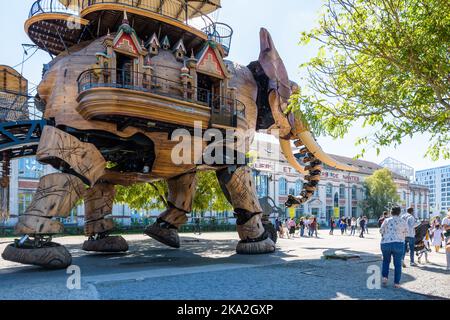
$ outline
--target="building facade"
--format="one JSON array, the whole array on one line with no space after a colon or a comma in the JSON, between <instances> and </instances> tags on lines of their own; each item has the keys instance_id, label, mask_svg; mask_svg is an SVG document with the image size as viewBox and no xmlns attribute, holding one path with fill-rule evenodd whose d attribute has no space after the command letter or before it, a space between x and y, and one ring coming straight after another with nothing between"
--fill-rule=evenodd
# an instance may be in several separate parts
<instances>
[{"instance_id":1,"label":"building facade","mask_svg":"<svg viewBox=\"0 0 450 320\"><path fill-rule=\"evenodd\" d=\"M331 156L341 162L358 168L359 173L338 171L325 166L319 187L311 201L296 209L296 217L311 215L317 216L322 223L328 223L331 216L350 217L357 217L365 214L362 208L362 204L365 199L365 192L364 183L365 179L383 167L371 162L353 159L336 155ZM255 174L257 191L260 198L269 197L282 209L290 193L298 195L304 182L303 177L294 170L280 154L278 141L270 136L258 134L252 148L253 155L258 157L252 164ZM427 187L414 183L404 176L393 173L393 177L396 184L400 201L399 205L405 210L410 207L415 208L417 218L425 219L429 217L429 192Z\"/></svg>"},{"instance_id":2,"label":"building facade","mask_svg":"<svg viewBox=\"0 0 450 320\"><path fill-rule=\"evenodd\" d=\"M424 185L428 187L430 191L430 208L432 212L443 212L447 211L450 207L450 166L446 166L418 171L416 173L416 180L418 184Z\"/></svg>"}]
</instances>

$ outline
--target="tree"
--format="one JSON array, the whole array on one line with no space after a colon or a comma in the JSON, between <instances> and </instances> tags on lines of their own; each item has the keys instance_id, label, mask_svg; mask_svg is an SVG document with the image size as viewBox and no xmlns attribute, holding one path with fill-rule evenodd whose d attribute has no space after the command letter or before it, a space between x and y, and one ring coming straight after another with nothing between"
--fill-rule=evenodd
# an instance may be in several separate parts
<instances>
[{"instance_id":1,"label":"tree","mask_svg":"<svg viewBox=\"0 0 450 320\"><path fill-rule=\"evenodd\" d=\"M312 130L318 135L327 134L337 138L343 138L354 124L362 122L364 127L371 126L378 129L376 133L360 138L356 143L364 148L359 156L364 155L367 147L375 147L379 153L382 147L400 144L405 137L412 137L417 134L430 133L432 138L425 154L435 160L441 158L450 159L449 143L450 139L450 1L442 0L325 0L324 12L321 17L319 26L302 35L301 44L306 45L312 41L320 44L320 49L316 57L301 66L308 72L306 91L293 96L292 108L303 115L311 124Z\"/></svg>"},{"instance_id":2,"label":"tree","mask_svg":"<svg viewBox=\"0 0 450 320\"><path fill-rule=\"evenodd\" d=\"M164 181L159 181L154 183L143 183L137 184L127 187L120 186L116 186L116 191L115 202L128 205L132 210L151 210L156 209L163 210L166 206L167 183Z\"/></svg>"},{"instance_id":3,"label":"tree","mask_svg":"<svg viewBox=\"0 0 450 320\"><path fill-rule=\"evenodd\" d=\"M132 210L149 210L158 209L163 210L166 206L168 189L166 181L160 181L150 184L148 183L138 184L128 187L116 186L116 197L115 201L118 203L127 204ZM208 210L215 211L224 211L233 210L222 191L216 176L214 172L199 172L197 175L197 187L193 205L193 212L198 212L202 214Z\"/></svg>"},{"instance_id":4,"label":"tree","mask_svg":"<svg viewBox=\"0 0 450 320\"><path fill-rule=\"evenodd\" d=\"M361 206L365 213L367 215L372 218L378 218L386 209L389 203L394 204L399 203L400 198L397 192L397 187L393 179L391 171L386 168L375 171L372 176L366 178L364 184L366 192L366 199Z\"/></svg>"}]
</instances>

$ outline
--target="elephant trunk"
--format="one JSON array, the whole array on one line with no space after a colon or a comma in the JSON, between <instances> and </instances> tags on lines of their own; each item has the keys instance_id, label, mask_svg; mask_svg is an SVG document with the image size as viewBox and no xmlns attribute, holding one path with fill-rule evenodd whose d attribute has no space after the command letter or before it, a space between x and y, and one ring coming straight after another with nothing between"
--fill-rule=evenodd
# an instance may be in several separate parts
<instances>
[{"instance_id":1,"label":"elephant trunk","mask_svg":"<svg viewBox=\"0 0 450 320\"><path fill-rule=\"evenodd\" d=\"M305 166L306 167L301 166L294 154L291 145L291 140L285 139L280 139L280 144L281 150L290 165L301 174L305 175L305 183L299 196L290 195L286 204L287 207L303 204L310 200L313 196L318 187L323 169L322 165L323 163L332 168L339 170L354 172L359 171L354 167L341 163L324 152L311 133L307 129L293 134L295 146L300 148L300 157Z\"/></svg>"}]
</instances>

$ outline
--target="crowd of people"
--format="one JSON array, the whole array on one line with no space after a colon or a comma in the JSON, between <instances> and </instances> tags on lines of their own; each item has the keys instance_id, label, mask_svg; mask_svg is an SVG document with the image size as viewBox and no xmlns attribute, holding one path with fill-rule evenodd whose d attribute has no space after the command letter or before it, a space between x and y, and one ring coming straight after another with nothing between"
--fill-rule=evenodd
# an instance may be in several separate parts
<instances>
[{"instance_id":1,"label":"crowd of people","mask_svg":"<svg viewBox=\"0 0 450 320\"><path fill-rule=\"evenodd\" d=\"M382 236L381 245L381 249L383 257L383 265L382 270L383 284L387 286L390 266L392 259L394 264L394 286L399 289L402 275L402 269L406 267L405 258L409 252L410 267L418 266L415 262L415 256L417 255L419 264L422 263L422 258L425 257L425 263L428 263L428 253L432 251L432 246L438 254L443 248L446 254L447 262L447 270L450 270L450 209L446 218L442 220L437 216L433 221L418 221L415 217L413 208L408 209L404 215L401 215L401 207L395 207L390 213L385 212L379 221L380 228L380 232Z\"/></svg>"},{"instance_id":2,"label":"crowd of people","mask_svg":"<svg viewBox=\"0 0 450 320\"><path fill-rule=\"evenodd\" d=\"M275 227L278 233L278 237L282 239L286 238L287 239L293 239L297 233L298 237L318 237L319 224L316 217L307 218L303 217L297 222L291 218L283 221L278 218L275 221Z\"/></svg>"},{"instance_id":3,"label":"crowd of people","mask_svg":"<svg viewBox=\"0 0 450 320\"><path fill-rule=\"evenodd\" d=\"M293 239L297 236L301 238L304 237L318 237L319 222L315 216L307 218L303 217L296 222L293 218L281 220L278 217L275 221L275 227L278 233L279 238ZM364 238L364 235L369 233L368 223L369 221L365 215L357 218L342 218L337 220L334 218L330 218L330 235L334 235L334 230L338 227L342 235L356 236L358 232L360 238Z\"/></svg>"},{"instance_id":4,"label":"crowd of people","mask_svg":"<svg viewBox=\"0 0 450 320\"><path fill-rule=\"evenodd\" d=\"M330 219L330 235L334 235L334 230L338 227L340 230L342 235L356 236L358 231L360 238L364 238L364 235L369 233L369 227L368 229L369 219L365 216L361 216L357 218L353 217L354 218L340 218L336 224L336 218L332 217Z\"/></svg>"}]
</instances>

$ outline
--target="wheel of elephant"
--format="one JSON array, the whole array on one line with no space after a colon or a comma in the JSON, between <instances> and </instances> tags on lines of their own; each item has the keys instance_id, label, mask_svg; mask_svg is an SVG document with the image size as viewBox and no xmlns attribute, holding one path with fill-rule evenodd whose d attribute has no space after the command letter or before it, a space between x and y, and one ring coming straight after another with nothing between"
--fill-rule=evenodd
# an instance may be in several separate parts
<instances>
[{"instance_id":1,"label":"wheel of elephant","mask_svg":"<svg viewBox=\"0 0 450 320\"><path fill-rule=\"evenodd\" d=\"M274 225L270 222L263 224L265 230L268 234L270 239L276 244L278 239L278 235L277 230L276 230Z\"/></svg>"},{"instance_id":2,"label":"wheel of elephant","mask_svg":"<svg viewBox=\"0 0 450 320\"><path fill-rule=\"evenodd\" d=\"M163 227L157 222L147 228L144 232L145 234L159 242L176 249L180 249L180 240L178 230L174 228L169 228Z\"/></svg>"},{"instance_id":3,"label":"wheel of elephant","mask_svg":"<svg viewBox=\"0 0 450 320\"><path fill-rule=\"evenodd\" d=\"M128 251L129 247L126 241L123 237L119 236L110 236L97 240L88 240L84 242L82 250L89 252L110 253L115 253L124 252Z\"/></svg>"},{"instance_id":4,"label":"wheel of elephant","mask_svg":"<svg viewBox=\"0 0 450 320\"><path fill-rule=\"evenodd\" d=\"M71 265L72 261L71 255L65 247L56 243L51 242L40 248L31 248L27 247L23 248L18 247L14 244L11 244L6 247L1 257L6 260L23 264L34 265L49 269L61 269L66 268Z\"/></svg>"}]
</instances>

